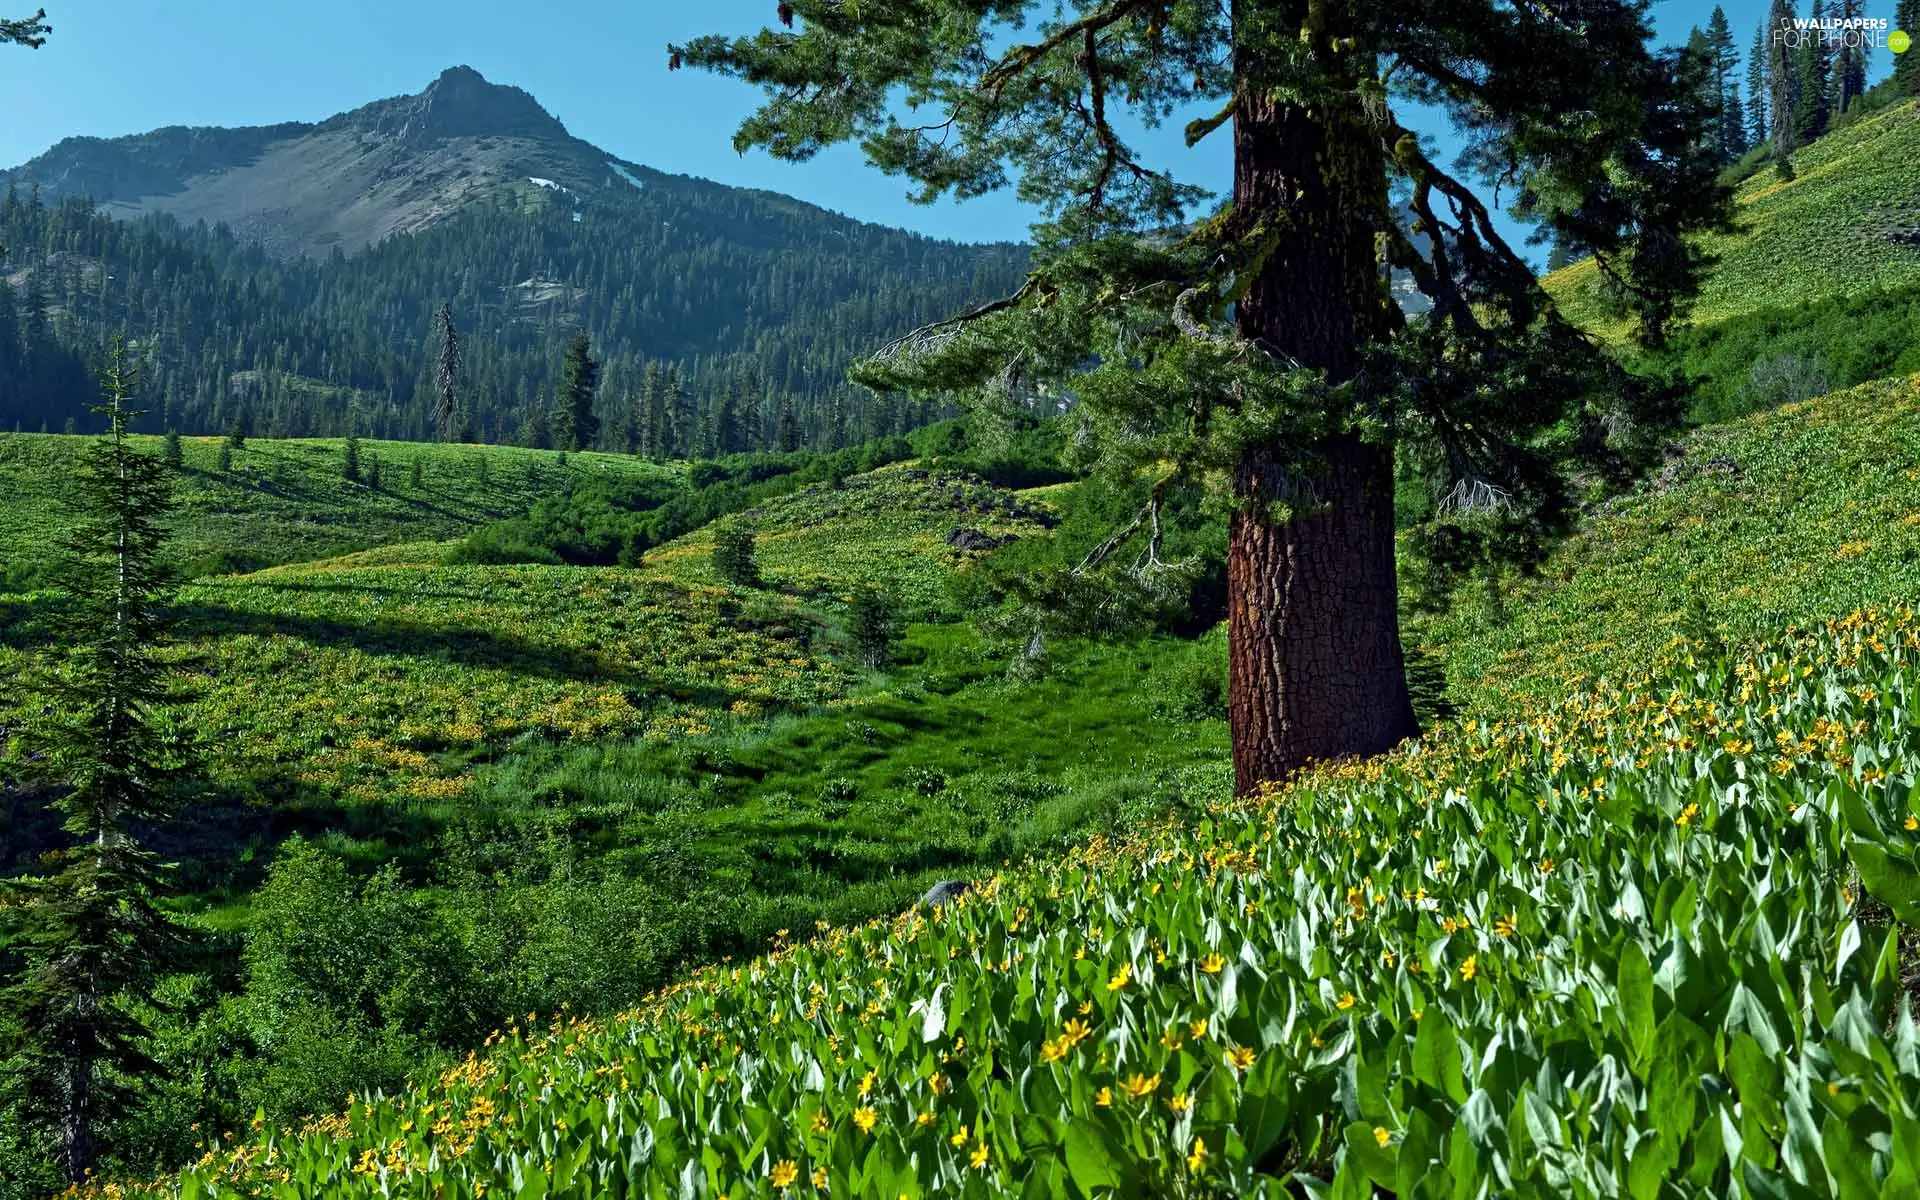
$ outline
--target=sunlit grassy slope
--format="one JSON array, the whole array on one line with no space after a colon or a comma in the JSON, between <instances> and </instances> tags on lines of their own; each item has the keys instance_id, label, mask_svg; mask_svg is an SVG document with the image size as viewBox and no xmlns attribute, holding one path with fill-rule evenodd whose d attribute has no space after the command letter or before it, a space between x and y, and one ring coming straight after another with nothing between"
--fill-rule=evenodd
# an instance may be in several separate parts
<instances>
[{"instance_id":1,"label":"sunlit grassy slope","mask_svg":"<svg viewBox=\"0 0 1920 1200\"><path fill-rule=\"evenodd\" d=\"M553 452L484 445L451 445L361 441L362 483L345 480L343 439L251 440L231 455L231 471L218 470L221 438L184 438L182 443L184 470L176 476L169 560L193 572L242 570L335 556L393 543L454 538L496 518L521 515L539 498L557 490L568 475L655 475L673 471L630 457L600 453L570 454L563 466ZM0 591L9 578L25 583L55 557L75 471L90 437L0 433ZM161 438L135 438L142 451L160 455ZM367 474L378 461L380 487L372 487Z\"/></svg>"},{"instance_id":2,"label":"sunlit grassy slope","mask_svg":"<svg viewBox=\"0 0 1920 1200\"><path fill-rule=\"evenodd\" d=\"M948 547L946 539L957 529L971 529L996 537L1036 536L1052 521L1045 499L1013 493L962 475L927 471L912 464L900 464L846 480L840 487L815 486L739 515L756 533L756 561L780 588L800 594L835 598L860 585L880 585L892 591L904 615L921 620L944 610L949 571L964 567L971 554ZM645 572L695 583L716 581L711 564L713 529L707 526L646 554Z\"/></svg>"},{"instance_id":3,"label":"sunlit grassy slope","mask_svg":"<svg viewBox=\"0 0 1920 1200\"><path fill-rule=\"evenodd\" d=\"M1702 245L1720 260L1709 273L1690 320L1702 326L1761 309L1786 308L1833 296L1869 293L1920 282L1920 240L1889 238L1888 229L1920 230L1920 106L1909 100L1812 143L1792 156L1796 179L1785 183L1767 166L1741 184L1736 195L1737 233L1703 236ZM1617 340L1629 333L1628 323L1607 305L1596 264L1589 258L1549 275L1544 282L1571 320L1593 332Z\"/></svg>"},{"instance_id":4,"label":"sunlit grassy slope","mask_svg":"<svg viewBox=\"0 0 1920 1200\"><path fill-rule=\"evenodd\" d=\"M1200 819L1139 821L1077 850L995 872L957 905L844 927L786 928L762 959L707 968L606 1021L528 1015L460 1065L395 1096L365 1094L295 1130L261 1129L160 1184L157 1194L488 1196L1347 1196L1566 1195L1574 1179L1623 1195L1900 1195L1920 1183L1920 1031L1900 1006L1913 963L1901 940L1919 919L1920 621L1902 607L1850 612L1862 601L1910 601L1920 556L1920 379L1870 385L1696 434L1684 459L1589 524L1536 583L1503 592L1504 620L1469 607L1427 633L1479 710L1382 759L1327 768L1245 803L1219 799Z\"/></svg>"},{"instance_id":5,"label":"sunlit grassy slope","mask_svg":"<svg viewBox=\"0 0 1920 1200\"><path fill-rule=\"evenodd\" d=\"M1454 697L1495 715L1519 693L1552 694L1576 676L1632 670L1672 638L1718 628L1743 638L1847 612L1862 603L1905 603L1920 595L1920 376L1872 383L1698 431L1687 440L1686 454L1592 517L1554 553L1537 578L1507 578L1498 588L1466 587L1446 618L1412 624L1410 635L1443 659Z\"/></svg>"},{"instance_id":6,"label":"sunlit grassy slope","mask_svg":"<svg viewBox=\"0 0 1920 1200\"><path fill-rule=\"evenodd\" d=\"M1863 615L1744 654L1702 643L1681 668L1435 733L1417 749L1319 774L1249 805L1218 805L1204 821L1147 826L1038 867L997 873L956 906L848 928L790 930L764 959L706 969L611 1021L528 1016L460 1065L395 1096L363 1094L296 1131L262 1130L216 1149L154 1194L329 1196L1282 1196L1561 1195L1572 1177L1637 1181L1620 1194L1742 1194L1884 1195L1920 1177L1920 1031L1898 1011L1899 939L1850 873L1909 917L1917 883L1910 787L1920 761L1912 710L1920 677L1920 630L1910 615Z\"/></svg>"}]
</instances>

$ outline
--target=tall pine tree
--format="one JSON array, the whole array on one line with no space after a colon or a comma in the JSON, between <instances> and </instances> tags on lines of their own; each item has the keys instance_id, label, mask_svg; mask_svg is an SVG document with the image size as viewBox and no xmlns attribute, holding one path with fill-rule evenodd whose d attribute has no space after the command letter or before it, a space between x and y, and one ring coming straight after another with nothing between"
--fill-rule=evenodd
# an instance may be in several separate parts
<instances>
[{"instance_id":1,"label":"tall pine tree","mask_svg":"<svg viewBox=\"0 0 1920 1200\"><path fill-rule=\"evenodd\" d=\"M1770 138L1774 158L1782 173L1790 176L1792 169L1789 156L1799 145L1798 134L1800 120L1798 56L1794 47L1793 8L1789 0L1772 0L1767 32L1767 81L1771 121Z\"/></svg>"},{"instance_id":2,"label":"tall pine tree","mask_svg":"<svg viewBox=\"0 0 1920 1200\"><path fill-rule=\"evenodd\" d=\"M171 625L160 558L170 478L161 460L135 452L128 430L139 414L126 405L132 376L116 343L103 375L107 432L88 452L77 483L77 522L66 542L67 655L47 672L40 721L22 733L26 761L54 791L70 842L42 857L57 871L24 886L23 970L3 995L9 1024L17 1033L9 1079L23 1091L21 1110L47 1132L59 1169L71 1181L80 1181L101 1155L101 1131L133 1097L133 1080L158 1068L142 1047L148 1032L129 1008L184 950L185 934L157 903L166 888L158 861L139 839L176 814L176 785L186 765L181 740L171 735L163 713L171 695L159 648Z\"/></svg>"},{"instance_id":3,"label":"tall pine tree","mask_svg":"<svg viewBox=\"0 0 1920 1200\"><path fill-rule=\"evenodd\" d=\"M1920 96L1920 46L1913 46L1895 58L1893 77L1898 91L1905 96ZM1920 42L1920 0L1900 0L1893 23L1894 28L1906 32L1915 42Z\"/></svg>"},{"instance_id":4,"label":"tall pine tree","mask_svg":"<svg viewBox=\"0 0 1920 1200\"><path fill-rule=\"evenodd\" d=\"M1793 61L1796 78L1794 97L1795 145L1803 145L1823 135L1827 130L1831 113L1830 79L1832 63L1830 46L1825 36L1816 28L1805 32L1794 52ZM1817 23L1830 15L1824 0L1810 0L1810 17Z\"/></svg>"},{"instance_id":5,"label":"tall pine tree","mask_svg":"<svg viewBox=\"0 0 1920 1200\"><path fill-rule=\"evenodd\" d=\"M976 195L1012 183L1043 206L1030 272L1019 291L899 340L862 366L856 378L880 390L966 395L979 405L1019 408L1038 382L1071 386L1111 462L1152 477L1146 506L1075 573L1079 580L1162 586L1169 570L1157 532L1170 494L1212 484L1231 511L1227 562L1231 726L1237 790L1246 794L1311 762L1382 752L1417 731L1399 639L1393 495L1397 452L1432 466L1452 529L1472 538L1457 509L1497 510L1496 522L1559 509L1562 477L1536 455L1561 422L1586 432L1553 445L1622 467L1651 447L1672 397L1652 394L1558 317L1526 260L1505 243L1471 180L1507 179L1520 213L1589 250L1620 286L1646 342L1660 343L1703 268L1685 233L1727 224L1697 69L1653 47L1643 0L1529 7L1527 21L1483 4L1386 5L1370 0L920 0L912 5L789 0L795 28L670 46L677 60L763 85L769 100L742 124L734 144L802 160L833 144L854 141L881 170L906 177L921 198ZM1230 129L1232 201L1209 212L1205 192L1141 161L1115 114L1203 104L1213 111L1187 127L1189 146ZM1439 105L1480 149L1460 177L1436 163L1401 117L1403 98ZM1381 251L1434 302L1426 319L1409 324L1380 281ZM904 88L949 117L936 137L896 119L889 98ZM1393 217L1396 178L1429 236L1419 247ZM1180 237L1152 236L1197 216Z\"/></svg>"},{"instance_id":6,"label":"tall pine tree","mask_svg":"<svg viewBox=\"0 0 1920 1200\"><path fill-rule=\"evenodd\" d=\"M1833 93L1832 112L1835 117L1842 116L1865 91L1867 70L1867 49L1863 31L1849 30L1834 56L1831 85ZM1864 15L1863 0L1839 0L1834 10L1837 17L1846 22L1859 21Z\"/></svg>"},{"instance_id":7,"label":"tall pine tree","mask_svg":"<svg viewBox=\"0 0 1920 1200\"><path fill-rule=\"evenodd\" d=\"M600 366L592 356L588 334L578 331L570 337L563 366L563 383L555 405L551 425L551 434L555 448L562 450L582 450L592 448L597 442L601 423L594 409L600 378Z\"/></svg>"},{"instance_id":8,"label":"tall pine tree","mask_svg":"<svg viewBox=\"0 0 1920 1200\"><path fill-rule=\"evenodd\" d=\"M1746 115L1749 127L1747 143L1750 147L1765 145L1770 141L1772 134L1768 102L1768 55L1770 43L1769 25L1763 20L1756 31L1756 35L1748 54L1747 69Z\"/></svg>"},{"instance_id":9,"label":"tall pine tree","mask_svg":"<svg viewBox=\"0 0 1920 1200\"><path fill-rule=\"evenodd\" d=\"M462 349L458 332L454 323L450 305L443 303L435 314L434 328L437 351L436 355L434 428L439 441L456 440L463 431L458 389L462 359Z\"/></svg>"},{"instance_id":10,"label":"tall pine tree","mask_svg":"<svg viewBox=\"0 0 1920 1200\"><path fill-rule=\"evenodd\" d=\"M1723 7L1716 5L1710 16L1705 35L1712 58L1715 84L1714 90L1721 108L1721 113L1717 137L1721 156L1726 162L1738 158L1747 148L1747 133L1738 72L1739 54L1732 29Z\"/></svg>"}]
</instances>

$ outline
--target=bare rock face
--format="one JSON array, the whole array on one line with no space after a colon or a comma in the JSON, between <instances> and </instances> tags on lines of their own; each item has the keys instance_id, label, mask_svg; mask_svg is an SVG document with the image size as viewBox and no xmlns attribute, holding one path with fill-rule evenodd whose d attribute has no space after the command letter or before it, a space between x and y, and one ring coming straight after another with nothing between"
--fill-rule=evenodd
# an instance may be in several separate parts
<instances>
[{"instance_id":1,"label":"bare rock face","mask_svg":"<svg viewBox=\"0 0 1920 1200\"><path fill-rule=\"evenodd\" d=\"M472 137L519 137L537 140L565 140L570 138L564 126L523 89L490 83L470 66L456 66L445 71L419 95L382 101L347 115L350 120L371 136L418 148L449 139Z\"/></svg>"}]
</instances>

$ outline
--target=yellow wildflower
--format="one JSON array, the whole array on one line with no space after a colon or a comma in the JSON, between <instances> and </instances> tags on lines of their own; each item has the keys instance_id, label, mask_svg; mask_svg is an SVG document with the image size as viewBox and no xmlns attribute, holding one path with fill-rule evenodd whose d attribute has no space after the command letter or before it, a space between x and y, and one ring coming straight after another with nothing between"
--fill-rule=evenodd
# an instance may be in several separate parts
<instances>
[{"instance_id":1,"label":"yellow wildflower","mask_svg":"<svg viewBox=\"0 0 1920 1200\"><path fill-rule=\"evenodd\" d=\"M770 1180L775 1189L785 1190L791 1186L798 1177L799 1171L796 1163L792 1160L781 1160L774 1165L771 1171Z\"/></svg>"}]
</instances>

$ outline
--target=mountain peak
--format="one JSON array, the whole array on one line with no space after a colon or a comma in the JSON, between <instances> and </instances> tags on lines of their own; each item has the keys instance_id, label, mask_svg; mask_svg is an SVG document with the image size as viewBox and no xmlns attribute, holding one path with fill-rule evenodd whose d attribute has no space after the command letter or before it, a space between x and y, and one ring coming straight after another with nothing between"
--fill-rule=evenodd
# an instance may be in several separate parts
<instances>
[{"instance_id":1,"label":"mountain peak","mask_svg":"<svg viewBox=\"0 0 1920 1200\"><path fill-rule=\"evenodd\" d=\"M377 137L420 146L451 138L498 136L564 140L570 137L564 126L523 89L490 82L471 66L460 65L447 68L419 94L382 101L350 114L354 124Z\"/></svg>"}]
</instances>

